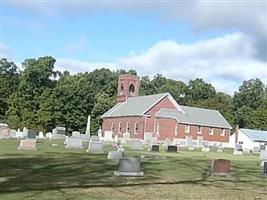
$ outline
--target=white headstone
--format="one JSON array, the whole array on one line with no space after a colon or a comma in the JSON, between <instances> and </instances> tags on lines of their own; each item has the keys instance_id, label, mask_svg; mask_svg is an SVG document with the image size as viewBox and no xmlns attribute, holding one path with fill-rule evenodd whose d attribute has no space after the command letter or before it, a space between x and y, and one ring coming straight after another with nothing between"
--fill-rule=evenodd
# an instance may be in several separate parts
<instances>
[{"instance_id":1,"label":"white headstone","mask_svg":"<svg viewBox=\"0 0 267 200\"><path fill-rule=\"evenodd\" d=\"M91 118L89 114L87 121L86 133L84 134L89 135L90 135L90 124Z\"/></svg>"},{"instance_id":2,"label":"white headstone","mask_svg":"<svg viewBox=\"0 0 267 200\"><path fill-rule=\"evenodd\" d=\"M73 131L72 133L72 137L80 138L81 136L80 132L76 131Z\"/></svg>"},{"instance_id":3,"label":"white headstone","mask_svg":"<svg viewBox=\"0 0 267 200\"><path fill-rule=\"evenodd\" d=\"M204 147L202 148L202 152L210 152L210 148L206 146L207 147Z\"/></svg>"},{"instance_id":4,"label":"white headstone","mask_svg":"<svg viewBox=\"0 0 267 200\"><path fill-rule=\"evenodd\" d=\"M119 141L118 136L119 135L115 135L114 138L114 142L118 143L117 142Z\"/></svg>"},{"instance_id":5,"label":"white headstone","mask_svg":"<svg viewBox=\"0 0 267 200\"><path fill-rule=\"evenodd\" d=\"M45 136L50 139L52 138L52 134L53 133L49 132L48 133L47 132Z\"/></svg>"},{"instance_id":6,"label":"white headstone","mask_svg":"<svg viewBox=\"0 0 267 200\"><path fill-rule=\"evenodd\" d=\"M89 144L88 150L86 150L90 153L94 153L95 154L99 153L103 153L103 148L102 150L103 144L102 146L102 141L90 141Z\"/></svg>"},{"instance_id":7,"label":"white headstone","mask_svg":"<svg viewBox=\"0 0 267 200\"><path fill-rule=\"evenodd\" d=\"M102 131L101 127L99 127L98 132L98 137L101 138L102 138Z\"/></svg>"},{"instance_id":8,"label":"white headstone","mask_svg":"<svg viewBox=\"0 0 267 200\"><path fill-rule=\"evenodd\" d=\"M83 145L83 140L81 138L70 136L72 137L68 138L66 147L69 148L83 148L82 143Z\"/></svg>"},{"instance_id":9,"label":"white headstone","mask_svg":"<svg viewBox=\"0 0 267 200\"><path fill-rule=\"evenodd\" d=\"M143 143L146 144L150 144L152 140L153 136L153 133L151 133L145 132L144 135L144 139Z\"/></svg>"},{"instance_id":10,"label":"white headstone","mask_svg":"<svg viewBox=\"0 0 267 200\"><path fill-rule=\"evenodd\" d=\"M17 138L17 131L13 129L11 129L10 134L11 134L11 138Z\"/></svg>"},{"instance_id":11,"label":"white headstone","mask_svg":"<svg viewBox=\"0 0 267 200\"><path fill-rule=\"evenodd\" d=\"M107 159L112 160L118 160L122 158L122 152L120 151L110 151L108 154Z\"/></svg>"},{"instance_id":12,"label":"white headstone","mask_svg":"<svg viewBox=\"0 0 267 200\"><path fill-rule=\"evenodd\" d=\"M44 137L43 132L40 131L38 137L39 139L43 139Z\"/></svg>"},{"instance_id":13,"label":"white headstone","mask_svg":"<svg viewBox=\"0 0 267 200\"><path fill-rule=\"evenodd\" d=\"M142 142L139 140L135 140L133 141L132 142L132 149L135 150L143 150Z\"/></svg>"},{"instance_id":14,"label":"white headstone","mask_svg":"<svg viewBox=\"0 0 267 200\"><path fill-rule=\"evenodd\" d=\"M105 131L104 134L104 138L103 138L105 142L112 142L113 140L112 135L113 137L113 135L112 131Z\"/></svg>"}]
</instances>

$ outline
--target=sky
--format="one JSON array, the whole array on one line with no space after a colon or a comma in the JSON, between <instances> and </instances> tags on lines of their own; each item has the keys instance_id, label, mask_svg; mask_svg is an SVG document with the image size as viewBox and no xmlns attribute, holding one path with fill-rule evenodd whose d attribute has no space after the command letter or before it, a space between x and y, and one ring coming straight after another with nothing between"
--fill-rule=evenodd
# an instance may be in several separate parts
<instances>
[{"instance_id":1,"label":"sky","mask_svg":"<svg viewBox=\"0 0 267 200\"><path fill-rule=\"evenodd\" d=\"M57 60L55 65L57 70L67 70L72 73L85 72L104 67L112 70L121 69L135 69L139 76L147 76L152 77L158 73L170 78L183 81L187 83L190 79L201 78L215 86L217 90L231 94L238 90L243 81L258 77L267 85L267 0L242 1L238 0L234 1L226 0L222 1L178 0L141 0L137 1L125 0L104 1L66 0L59 1L43 0L1 0L1 57L5 57L20 65L26 58L37 58L43 56L52 56Z\"/></svg>"}]
</instances>

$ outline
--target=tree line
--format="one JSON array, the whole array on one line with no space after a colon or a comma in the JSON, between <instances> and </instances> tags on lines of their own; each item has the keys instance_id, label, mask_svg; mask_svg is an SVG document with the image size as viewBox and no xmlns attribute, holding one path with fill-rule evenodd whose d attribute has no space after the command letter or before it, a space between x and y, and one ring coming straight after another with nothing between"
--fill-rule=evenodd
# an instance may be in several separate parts
<instances>
[{"instance_id":1,"label":"tree line","mask_svg":"<svg viewBox=\"0 0 267 200\"><path fill-rule=\"evenodd\" d=\"M64 126L68 131L75 130L85 132L87 120L87 116L91 114L91 131L95 133L101 124L101 120L100 116L109 109L116 104L117 82L119 74L123 74L127 73L137 75L136 70L131 70L127 71L123 70L111 71L105 68L97 69L91 72L80 73L72 75L67 71L56 71L54 67L56 60L52 57L47 56L45 57L26 59L22 64L23 70L20 71L14 63L4 58L0 60L0 122L8 123L10 127L15 129L25 127L42 131L50 131L57 126ZM240 127L267 130L267 86L259 79L255 79L245 80L233 96L221 92L217 92L214 86L200 78L191 80L187 83L180 81L169 79L157 73L152 79L146 76L141 77L140 95L146 95L169 92L180 105L192 106L219 110L233 127L238 123Z\"/></svg>"}]
</instances>

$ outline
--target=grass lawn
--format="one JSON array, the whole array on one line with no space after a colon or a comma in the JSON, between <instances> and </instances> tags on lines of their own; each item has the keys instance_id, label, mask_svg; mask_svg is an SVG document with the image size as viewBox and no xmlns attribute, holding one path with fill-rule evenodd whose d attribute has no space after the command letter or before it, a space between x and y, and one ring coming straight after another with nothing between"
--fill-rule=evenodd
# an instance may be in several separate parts
<instances>
[{"instance_id":1,"label":"grass lawn","mask_svg":"<svg viewBox=\"0 0 267 200\"><path fill-rule=\"evenodd\" d=\"M11 199L17 200L22 199L28 200L51 199L58 200L87 199L151 199L155 200L160 199L206 199L234 200L243 199L267 200L267 177L261 176L262 169L258 164L258 155L251 155L235 156L230 152L219 153L213 152L205 154L199 151L181 151L178 153L150 153L146 151L136 151L126 150L126 156L152 155L150 158L142 161L142 169L145 173L145 177L116 177L112 174L117 170L118 165L116 161L111 161L106 159L107 154L95 155L90 154L82 150L75 150L65 149L63 145L63 141L58 140L46 141L39 141L37 145L38 151L23 151L17 150L19 140L1 140L0 147L0 200ZM232 175L228 177L210 177L210 160L214 158L224 158L231 159ZM106 146L104 151L112 150L112 146ZM60 146L51 146L55 142Z\"/></svg>"}]
</instances>

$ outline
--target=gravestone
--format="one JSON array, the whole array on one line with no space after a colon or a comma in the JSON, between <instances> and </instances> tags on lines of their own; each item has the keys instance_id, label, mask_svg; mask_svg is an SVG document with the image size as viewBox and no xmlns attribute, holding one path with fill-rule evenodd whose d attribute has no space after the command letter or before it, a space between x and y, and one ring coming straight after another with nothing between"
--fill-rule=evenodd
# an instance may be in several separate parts
<instances>
[{"instance_id":1,"label":"gravestone","mask_svg":"<svg viewBox=\"0 0 267 200\"><path fill-rule=\"evenodd\" d=\"M120 151L109 151L108 156L107 154L107 159L112 160L118 160L122 158L122 152Z\"/></svg>"},{"instance_id":2,"label":"gravestone","mask_svg":"<svg viewBox=\"0 0 267 200\"><path fill-rule=\"evenodd\" d=\"M193 141L192 136L186 136L186 145L189 147L193 146Z\"/></svg>"},{"instance_id":3,"label":"gravestone","mask_svg":"<svg viewBox=\"0 0 267 200\"><path fill-rule=\"evenodd\" d=\"M168 145L166 151L169 152L177 152L177 146L173 145Z\"/></svg>"},{"instance_id":4,"label":"gravestone","mask_svg":"<svg viewBox=\"0 0 267 200\"><path fill-rule=\"evenodd\" d=\"M136 140L132 141L132 150L143 150L142 143L140 140Z\"/></svg>"},{"instance_id":5,"label":"gravestone","mask_svg":"<svg viewBox=\"0 0 267 200\"><path fill-rule=\"evenodd\" d=\"M125 157L119 160L119 167L118 171L116 171L115 170L114 175L119 176L142 176L145 174L141 171L140 170L140 159L137 158Z\"/></svg>"},{"instance_id":6,"label":"gravestone","mask_svg":"<svg viewBox=\"0 0 267 200\"><path fill-rule=\"evenodd\" d=\"M214 159L216 160L212 160L211 165L211 171L213 176L225 176L230 174L230 160L222 159Z\"/></svg>"},{"instance_id":7,"label":"gravestone","mask_svg":"<svg viewBox=\"0 0 267 200\"><path fill-rule=\"evenodd\" d=\"M19 128L16 133L16 138L23 138L23 133L22 130L21 132Z\"/></svg>"},{"instance_id":8,"label":"gravestone","mask_svg":"<svg viewBox=\"0 0 267 200\"><path fill-rule=\"evenodd\" d=\"M126 143L130 141L130 133L126 132L127 133L123 133L122 136L121 141L122 143Z\"/></svg>"},{"instance_id":9,"label":"gravestone","mask_svg":"<svg viewBox=\"0 0 267 200\"><path fill-rule=\"evenodd\" d=\"M223 146L221 142L217 147L217 152L219 153L223 152Z\"/></svg>"},{"instance_id":10,"label":"gravestone","mask_svg":"<svg viewBox=\"0 0 267 200\"><path fill-rule=\"evenodd\" d=\"M40 139L43 139L44 137L43 132L40 131L38 135L39 140Z\"/></svg>"},{"instance_id":11,"label":"gravestone","mask_svg":"<svg viewBox=\"0 0 267 200\"><path fill-rule=\"evenodd\" d=\"M34 139L24 139L26 140L22 140L21 139L20 144L18 148L20 150L36 150L36 140Z\"/></svg>"},{"instance_id":12,"label":"gravestone","mask_svg":"<svg viewBox=\"0 0 267 200\"><path fill-rule=\"evenodd\" d=\"M105 142L113 142L113 132L111 131L105 131L104 134L104 138L103 138Z\"/></svg>"},{"instance_id":13,"label":"gravestone","mask_svg":"<svg viewBox=\"0 0 267 200\"><path fill-rule=\"evenodd\" d=\"M66 128L64 127L57 127L52 130L52 134L56 134L63 135L65 136L66 132Z\"/></svg>"},{"instance_id":14,"label":"gravestone","mask_svg":"<svg viewBox=\"0 0 267 200\"><path fill-rule=\"evenodd\" d=\"M83 148L82 143L83 145L83 141L82 139L77 137L72 136L70 137L66 140L67 144L66 143L66 148L81 148L79 149Z\"/></svg>"},{"instance_id":15,"label":"gravestone","mask_svg":"<svg viewBox=\"0 0 267 200\"><path fill-rule=\"evenodd\" d=\"M38 132L32 129L30 129L29 131L28 129L28 134L27 138L34 139L36 138L37 133Z\"/></svg>"},{"instance_id":16,"label":"gravestone","mask_svg":"<svg viewBox=\"0 0 267 200\"><path fill-rule=\"evenodd\" d=\"M264 162L263 168L263 172L264 176L267 176L267 162Z\"/></svg>"},{"instance_id":17,"label":"gravestone","mask_svg":"<svg viewBox=\"0 0 267 200\"><path fill-rule=\"evenodd\" d=\"M29 130L25 127L24 126L22 133L22 138L27 138L28 136Z\"/></svg>"},{"instance_id":18,"label":"gravestone","mask_svg":"<svg viewBox=\"0 0 267 200\"><path fill-rule=\"evenodd\" d=\"M243 151L242 144L236 144L236 147L233 153L233 155L243 155Z\"/></svg>"},{"instance_id":19,"label":"gravestone","mask_svg":"<svg viewBox=\"0 0 267 200\"><path fill-rule=\"evenodd\" d=\"M251 149L245 148L243 150L244 155L245 154L250 154L251 153L250 150Z\"/></svg>"},{"instance_id":20,"label":"gravestone","mask_svg":"<svg viewBox=\"0 0 267 200\"><path fill-rule=\"evenodd\" d=\"M150 144L152 140L153 136L153 133L151 133L145 132L144 134L144 138L143 143L146 144Z\"/></svg>"},{"instance_id":21,"label":"gravestone","mask_svg":"<svg viewBox=\"0 0 267 200\"><path fill-rule=\"evenodd\" d=\"M86 141L90 140L90 135L86 134L80 134L80 138L84 140L88 140Z\"/></svg>"},{"instance_id":22,"label":"gravestone","mask_svg":"<svg viewBox=\"0 0 267 200\"><path fill-rule=\"evenodd\" d=\"M101 138L102 138L102 131L101 126L98 130L98 137Z\"/></svg>"},{"instance_id":23,"label":"gravestone","mask_svg":"<svg viewBox=\"0 0 267 200\"><path fill-rule=\"evenodd\" d=\"M10 134L11 138L17 138L17 131L13 129L11 129Z\"/></svg>"},{"instance_id":24,"label":"gravestone","mask_svg":"<svg viewBox=\"0 0 267 200\"><path fill-rule=\"evenodd\" d=\"M203 141L204 141L203 136L197 136L197 146L199 147L203 147L204 146Z\"/></svg>"},{"instance_id":25,"label":"gravestone","mask_svg":"<svg viewBox=\"0 0 267 200\"><path fill-rule=\"evenodd\" d=\"M49 132L47 133L46 133L45 137L51 139L52 138L52 134L53 133Z\"/></svg>"},{"instance_id":26,"label":"gravestone","mask_svg":"<svg viewBox=\"0 0 267 200\"><path fill-rule=\"evenodd\" d=\"M205 152L210 152L210 147L206 146L202 147L201 151L207 153Z\"/></svg>"},{"instance_id":27,"label":"gravestone","mask_svg":"<svg viewBox=\"0 0 267 200\"><path fill-rule=\"evenodd\" d=\"M97 135L93 135L90 137L90 141L100 141L100 137L96 136Z\"/></svg>"},{"instance_id":28,"label":"gravestone","mask_svg":"<svg viewBox=\"0 0 267 200\"><path fill-rule=\"evenodd\" d=\"M103 153L103 148L102 150L103 146L102 141L98 141L92 140L89 142L89 144L87 152L95 154L98 154Z\"/></svg>"},{"instance_id":29,"label":"gravestone","mask_svg":"<svg viewBox=\"0 0 267 200\"><path fill-rule=\"evenodd\" d=\"M81 136L80 132L76 131L73 131L72 133L72 137L80 138Z\"/></svg>"},{"instance_id":30,"label":"gravestone","mask_svg":"<svg viewBox=\"0 0 267 200\"><path fill-rule=\"evenodd\" d=\"M151 144L150 147L149 151L150 150L152 152L159 152L159 144Z\"/></svg>"},{"instance_id":31,"label":"gravestone","mask_svg":"<svg viewBox=\"0 0 267 200\"><path fill-rule=\"evenodd\" d=\"M117 143L118 143L119 139L118 140L118 135L115 135L114 138L114 142Z\"/></svg>"},{"instance_id":32,"label":"gravestone","mask_svg":"<svg viewBox=\"0 0 267 200\"><path fill-rule=\"evenodd\" d=\"M260 159L259 157L261 164L261 166L263 166L265 161L266 163L267 161L267 150L261 150L260 153Z\"/></svg>"}]
</instances>

